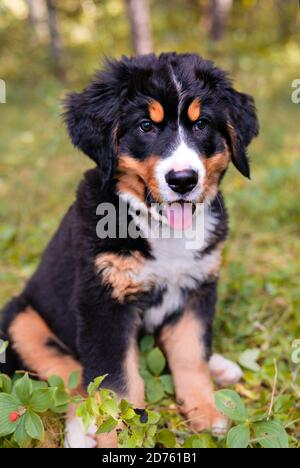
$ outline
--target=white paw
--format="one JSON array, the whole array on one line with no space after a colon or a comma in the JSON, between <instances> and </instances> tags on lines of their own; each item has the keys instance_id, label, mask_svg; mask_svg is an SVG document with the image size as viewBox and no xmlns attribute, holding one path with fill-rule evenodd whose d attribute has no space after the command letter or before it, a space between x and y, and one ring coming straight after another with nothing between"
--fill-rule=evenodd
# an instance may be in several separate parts
<instances>
[{"instance_id":1,"label":"white paw","mask_svg":"<svg viewBox=\"0 0 300 468\"><path fill-rule=\"evenodd\" d=\"M220 419L213 422L212 430L212 434L217 437L221 437L225 435L228 431L229 424L227 419Z\"/></svg>"},{"instance_id":2,"label":"white paw","mask_svg":"<svg viewBox=\"0 0 300 468\"><path fill-rule=\"evenodd\" d=\"M214 354L211 358L209 362L209 367L212 375L217 384L223 387L230 385L234 385L240 381L243 375L242 371L239 365L230 360L227 359L220 355Z\"/></svg>"},{"instance_id":3,"label":"white paw","mask_svg":"<svg viewBox=\"0 0 300 468\"><path fill-rule=\"evenodd\" d=\"M97 443L94 436L95 436L97 429L95 425L91 426L87 434L85 431L81 418L75 417L66 421L66 425L65 434L65 448L95 448L97 445Z\"/></svg>"}]
</instances>

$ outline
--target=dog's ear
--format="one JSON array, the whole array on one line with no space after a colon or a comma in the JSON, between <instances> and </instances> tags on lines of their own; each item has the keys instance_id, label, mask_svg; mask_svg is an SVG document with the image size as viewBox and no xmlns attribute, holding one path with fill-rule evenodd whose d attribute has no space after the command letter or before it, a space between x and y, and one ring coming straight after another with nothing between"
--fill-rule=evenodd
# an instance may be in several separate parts
<instances>
[{"instance_id":1,"label":"dog's ear","mask_svg":"<svg viewBox=\"0 0 300 468\"><path fill-rule=\"evenodd\" d=\"M68 95L65 101L65 119L71 139L74 145L95 161L101 169L104 184L112 177L116 161L117 145L117 131L118 117L122 96L122 82L120 79L119 69L122 63L116 62L108 62L106 70L97 74L91 84L81 93L72 93Z\"/></svg>"},{"instance_id":2,"label":"dog's ear","mask_svg":"<svg viewBox=\"0 0 300 468\"><path fill-rule=\"evenodd\" d=\"M226 95L227 107L228 107L227 132L229 146L231 151L233 164L244 176L250 178L250 169L249 160L247 152L247 148L251 142L253 138L259 134L259 124L254 103L254 99L250 96L236 91L232 88L228 88Z\"/></svg>"}]
</instances>

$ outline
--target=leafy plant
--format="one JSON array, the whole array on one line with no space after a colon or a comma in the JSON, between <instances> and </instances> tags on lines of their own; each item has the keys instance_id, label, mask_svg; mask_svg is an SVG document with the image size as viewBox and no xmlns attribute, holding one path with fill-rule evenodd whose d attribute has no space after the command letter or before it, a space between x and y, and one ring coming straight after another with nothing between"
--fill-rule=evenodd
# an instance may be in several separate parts
<instances>
[{"instance_id":1,"label":"leafy plant","mask_svg":"<svg viewBox=\"0 0 300 468\"><path fill-rule=\"evenodd\" d=\"M64 413L67 409L69 404L72 400L61 379L54 377L47 382L41 382L30 379L27 373L23 376L16 376L12 381L8 376L1 374L0 377L0 439L5 438L4 444L15 444L19 447L24 448L31 446L36 441L43 442L45 434L42 416L48 412L58 413ZM75 374L70 376L70 383L74 385Z\"/></svg>"},{"instance_id":2,"label":"leafy plant","mask_svg":"<svg viewBox=\"0 0 300 468\"><path fill-rule=\"evenodd\" d=\"M158 430L158 424L160 420L160 415L153 411L135 408L125 400L118 402L117 396L113 391L100 387L106 376L95 379L88 387L88 396L86 400L80 404L77 410L77 415L82 418L86 431L95 423L98 429L96 434L108 433L117 428L118 435L119 447L123 448L146 447L154 447L156 442L155 436Z\"/></svg>"},{"instance_id":3,"label":"leafy plant","mask_svg":"<svg viewBox=\"0 0 300 468\"><path fill-rule=\"evenodd\" d=\"M151 404L155 404L164 399L168 399L175 394L174 387L171 375L168 373L164 372L166 365L166 360L163 354L159 348L155 347L154 338L151 336L146 336L142 338L140 345L141 353L141 367L140 372L145 381L147 401Z\"/></svg>"},{"instance_id":4,"label":"leafy plant","mask_svg":"<svg viewBox=\"0 0 300 468\"><path fill-rule=\"evenodd\" d=\"M105 381L105 376L97 378L88 388L88 397L78 408L77 415L81 417L86 429L95 423L98 428L97 434L107 433L117 428L119 447L124 448L142 447L151 448L158 444L167 447L174 447L178 446L174 433L167 428L163 417L156 411L152 407L174 395L174 388L171 375L164 372L166 365L166 360L163 354L154 344L154 337L147 336L142 339L140 344L141 354L141 367L140 371L145 381L148 404L147 410L135 408L125 400L118 402L116 394L110 390L100 387Z\"/></svg>"},{"instance_id":5,"label":"leafy plant","mask_svg":"<svg viewBox=\"0 0 300 468\"><path fill-rule=\"evenodd\" d=\"M257 444L264 448L289 448L288 435L283 425L279 419L270 419L266 414L251 418L239 395L235 392L230 390L222 390L216 393L216 404L219 410L233 421L239 424L230 429L227 436L227 448L246 448Z\"/></svg>"},{"instance_id":6,"label":"leafy plant","mask_svg":"<svg viewBox=\"0 0 300 468\"><path fill-rule=\"evenodd\" d=\"M70 375L67 388L61 378L56 376L49 378L48 382L39 382L30 378L28 374L16 376L12 379L0 373L0 447L9 447L22 448L38 446L46 442L48 424L51 417L57 420L67 412L69 404L73 403L77 405L77 415L81 418L87 431L92 425L96 425L98 435L116 430L119 448L147 448L156 447L209 448L224 447L225 439L215 438L208 434L193 434L181 416L174 402L174 387L171 375L166 370L166 360L163 354L156 346L153 336L146 336L140 342L141 358L141 373L145 381L147 401L147 409L136 408L125 400L119 401L116 394L105 387L106 376L98 377L88 386L86 398L73 394L79 383L79 376L76 372ZM267 448L289 448L288 435L282 422L286 414L294 412L296 404L293 396L282 394L273 400L272 415L259 409L255 413L248 410L237 392L230 390L221 390L216 393L216 404L219 410L229 418L234 424L227 434L226 447L231 448L262 447ZM255 360L256 355L247 353L242 359L245 364ZM241 385L241 390L247 393L249 398L253 398L252 392L247 392ZM63 440L63 428L61 424L61 434L60 447ZM262 399L261 405L267 403ZM293 426L294 420L288 424Z\"/></svg>"}]
</instances>

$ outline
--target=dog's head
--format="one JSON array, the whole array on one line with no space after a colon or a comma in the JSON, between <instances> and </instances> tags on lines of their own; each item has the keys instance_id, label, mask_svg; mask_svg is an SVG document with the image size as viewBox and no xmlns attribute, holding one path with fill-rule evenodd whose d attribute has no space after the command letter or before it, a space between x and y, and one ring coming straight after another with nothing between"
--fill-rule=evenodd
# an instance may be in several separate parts
<instances>
[{"instance_id":1,"label":"dog's head","mask_svg":"<svg viewBox=\"0 0 300 468\"><path fill-rule=\"evenodd\" d=\"M194 54L172 54L152 55L129 58L124 57L119 61L108 61L105 70L97 74L91 84L80 94L71 94L67 100L66 120L73 143L95 161L102 170L103 183L116 181L118 191L122 194L128 194L146 203L152 202L163 203L211 201L216 197L219 185L231 160L244 177L250 177L250 172L247 148L254 136L258 134L259 128L252 97L234 90L226 74L211 63Z\"/></svg>"}]
</instances>

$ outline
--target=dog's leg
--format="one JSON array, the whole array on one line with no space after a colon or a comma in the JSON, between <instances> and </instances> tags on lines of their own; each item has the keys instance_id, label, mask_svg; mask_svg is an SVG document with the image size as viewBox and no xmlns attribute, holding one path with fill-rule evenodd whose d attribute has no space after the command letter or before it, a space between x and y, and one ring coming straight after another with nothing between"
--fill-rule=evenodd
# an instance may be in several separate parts
<instances>
[{"instance_id":1,"label":"dog's leg","mask_svg":"<svg viewBox=\"0 0 300 468\"><path fill-rule=\"evenodd\" d=\"M121 396L119 393L119 399L124 398L136 407L139 408L144 408L145 404L144 398L145 396L144 382L139 373L139 354L137 342L133 341L128 350L124 363L124 370L127 382L126 389ZM117 447L117 435L116 430L108 434L104 434L97 436L97 442L98 448L113 448Z\"/></svg>"},{"instance_id":2,"label":"dog's leg","mask_svg":"<svg viewBox=\"0 0 300 468\"><path fill-rule=\"evenodd\" d=\"M208 354L207 343L210 340L208 336L208 330L212 320L207 318L209 314L213 315L214 301L212 301L213 293L213 289L209 286L203 289L202 295L196 304L192 304L175 323L170 322L163 327L160 337L161 346L165 351L174 380L177 400L182 412L187 419L192 429L196 431L211 430L216 434L223 434L227 429L227 420L216 408L214 400L214 391L207 358ZM206 310L201 314L199 309L206 305ZM206 300L206 293L210 299Z\"/></svg>"},{"instance_id":3,"label":"dog's leg","mask_svg":"<svg viewBox=\"0 0 300 468\"><path fill-rule=\"evenodd\" d=\"M11 344L16 352L28 369L37 374L41 380L46 380L53 375L61 377L67 385L70 374L76 371L82 376L82 370L81 366L68 352L63 350L63 346L39 314L29 307L22 312L16 315L8 328L8 333Z\"/></svg>"},{"instance_id":4,"label":"dog's leg","mask_svg":"<svg viewBox=\"0 0 300 468\"><path fill-rule=\"evenodd\" d=\"M86 386L98 376L108 375L101 386L112 390L116 393L119 400L123 398L140 408L144 408L144 383L139 373L139 364L137 338L137 334L140 321L134 306L119 303L102 293L98 284L94 291L95 297L90 293L87 302L86 291L84 296L85 304L79 304L79 313L82 318L79 333L79 346L80 358L84 371L84 385ZM117 445L116 430L111 433L97 437L98 446L104 448L111 448Z\"/></svg>"},{"instance_id":5,"label":"dog's leg","mask_svg":"<svg viewBox=\"0 0 300 468\"><path fill-rule=\"evenodd\" d=\"M66 385L72 372L78 371L82 380L82 366L71 356L63 353L59 351L59 343L55 336L37 312L28 307L24 311L17 314L9 326L8 331L10 341L14 349L25 365L42 380L46 380L53 375L61 377ZM66 447L77 448L88 448L97 446L92 427L90 435L85 433L81 420L76 417L76 409L73 405L69 410L66 422L66 439L65 443ZM77 391L82 392L81 386L74 393ZM57 349L54 343L58 344Z\"/></svg>"}]
</instances>

